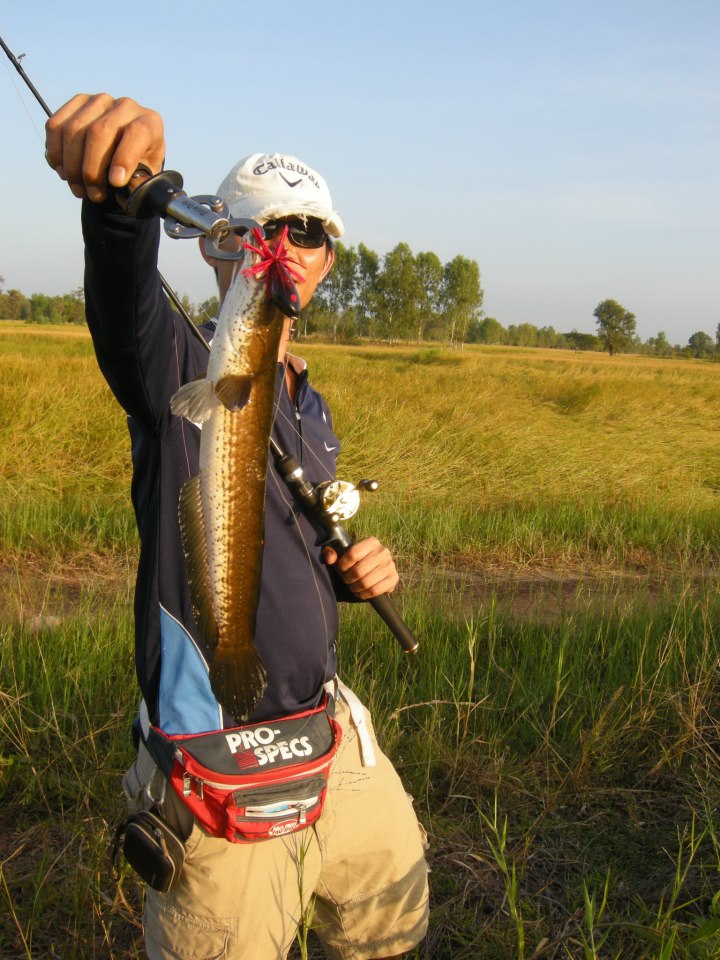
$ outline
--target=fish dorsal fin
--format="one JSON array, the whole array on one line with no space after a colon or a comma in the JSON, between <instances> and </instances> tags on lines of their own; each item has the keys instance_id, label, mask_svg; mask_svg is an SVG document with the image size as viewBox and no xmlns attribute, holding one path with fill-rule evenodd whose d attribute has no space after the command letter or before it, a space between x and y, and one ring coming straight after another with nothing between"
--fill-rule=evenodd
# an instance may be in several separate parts
<instances>
[{"instance_id":1,"label":"fish dorsal fin","mask_svg":"<svg viewBox=\"0 0 720 960\"><path fill-rule=\"evenodd\" d=\"M182 488L179 501L179 519L192 603L201 638L211 652L215 649L218 639L218 629L213 606L209 570L207 543L205 537L204 522L200 482L200 476L198 475L189 480Z\"/></svg>"},{"instance_id":2,"label":"fish dorsal fin","mask_svg":"<svg viewBox=\"0 0 720 960\"><path fill-rule=\"evenodd\" d=\"M184 417L194 423L203 423L208 420L212 413L216 403L214 395L212 383L202 375L184 385L175 393L170 402L171 412L175 415Z\"/></svg>"},{"instance_id":3,"label":"fish dorsal fin","mask_svg":"<svg viewBox=\"0 0 720 960\"><path fill-rule=\"evenodd\" d=\"M252 377L229 374L218 380L215 386L215 394L225 407L231 410L240 409L246 405L249 399L252 385Z\"/></svg>"}]
</instances>

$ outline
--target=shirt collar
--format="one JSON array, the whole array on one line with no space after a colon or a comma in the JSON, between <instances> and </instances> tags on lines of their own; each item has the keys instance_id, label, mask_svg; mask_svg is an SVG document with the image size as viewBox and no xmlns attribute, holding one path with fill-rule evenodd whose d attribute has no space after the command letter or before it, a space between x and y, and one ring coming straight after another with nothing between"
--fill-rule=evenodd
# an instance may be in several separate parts
<instances>
[{"instance_id":1,"label":"shirt collar","mask_svg":"<svg viewBox=\"0 0 720 960\"><path fill-rule=\"evenodd\" d=\"M290 353L286 353L286 359L288 364L298 376L302 375L307 369L307 362L303 359Z\"/></svg>"}]
</instances>

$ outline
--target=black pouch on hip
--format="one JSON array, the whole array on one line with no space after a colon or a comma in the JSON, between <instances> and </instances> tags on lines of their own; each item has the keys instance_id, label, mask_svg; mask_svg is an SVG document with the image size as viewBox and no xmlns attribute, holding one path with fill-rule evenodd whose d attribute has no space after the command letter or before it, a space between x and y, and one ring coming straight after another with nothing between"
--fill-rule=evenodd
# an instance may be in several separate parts
<instances>
[{"instance_id":1,"label":"black pouch on hip","mask_svg":"<svg viewBox=\"0 0 720 960\"><path fill-rule=\"evenodd\" d=\"M117 864L118 853L121 851L129 864L148 885L159 892L165 893L172 889L181 874L185 856L184 844L164 820L157 814L151 811L141 811L131 815L119 825L116 831L112 854L112 872L114 879L118 879Z\"/></svg>"}]
</instances>

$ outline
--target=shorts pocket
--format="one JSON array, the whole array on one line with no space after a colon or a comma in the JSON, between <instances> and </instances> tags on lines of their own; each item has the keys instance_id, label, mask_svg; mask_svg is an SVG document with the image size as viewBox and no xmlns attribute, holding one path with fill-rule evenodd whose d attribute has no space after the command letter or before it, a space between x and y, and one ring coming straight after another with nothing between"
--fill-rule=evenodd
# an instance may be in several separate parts
<instances>
[{"instance_id":1,"label":"shorts pocket","mask_svg":"<svg viewBox=\"0 0 720 960\"><path fill-rule=\"evenodd\" d=\"M191 858L201 843L205 835L202 829L195 822L190 834L184 842L186 861Z\"/></svg>"},{"instance_id":2,"label":"shorts pocket","mask_svg":"<svg viewBox=\"0 0 720 960\"><path fill-rule=\"evenodd\" d=\"M429 849L430 845L427 833L423 825L417 817L417 813L416 815L417 823L421 839L422 847L426 853ZM406 796L415 813L414 799L412 795L406 792Z\"/></svg>"},{"instance_id":3,"label":"shorts pocket","mask_svg":"<svg viewBox=\"0 0 720 960\"><path fill-rule=\"evenodd\" d=\"M163 904L162 899L148 891L144 919L145 943L147 953L150 960L165 960L170 957L179 960L221 960L226 957L229 935L229 929L212 918L199 917L181 912L170 906Z\"/></svg>"}]
</instances>

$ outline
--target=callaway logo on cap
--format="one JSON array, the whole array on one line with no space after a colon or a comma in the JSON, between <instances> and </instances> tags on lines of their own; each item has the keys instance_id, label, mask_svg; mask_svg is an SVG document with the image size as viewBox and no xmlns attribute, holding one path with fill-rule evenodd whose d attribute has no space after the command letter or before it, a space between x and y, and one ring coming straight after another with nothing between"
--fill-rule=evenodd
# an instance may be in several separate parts
<instances>
[{"instance_id":1,"label":"callaway logo on cap","mask_svg":"<svg viewBox=\"0 0 720 960\"><path fill-rule=\"evenodd\" d=\"M219 187L217 193L226 202L233 217L248 218L262 221L295 215L315 217L321 220L327 233L334 237L340 237L345 232L342 220L333 208L330 193L325 181L316 171L290 154L255 154L242 160L234 166Z\"/></svg>"}]
</instances>

